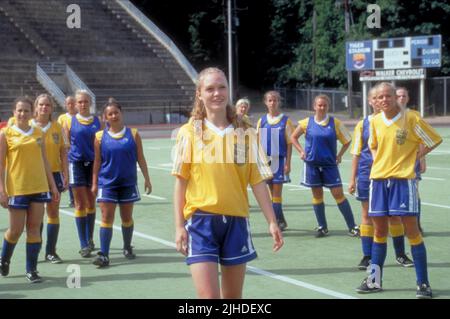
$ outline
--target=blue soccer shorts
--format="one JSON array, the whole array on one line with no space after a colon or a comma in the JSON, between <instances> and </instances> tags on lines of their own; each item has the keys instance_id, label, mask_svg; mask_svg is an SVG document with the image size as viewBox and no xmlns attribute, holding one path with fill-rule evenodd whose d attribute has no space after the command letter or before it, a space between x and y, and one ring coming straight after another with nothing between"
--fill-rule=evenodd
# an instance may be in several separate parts
<instances>
[{"instance_id":1,"label":"blue soccer shorts","mask_svg":"<svg viewBox=\"0 0 450 319\"><path fill-rule=\"evenodd\" d=\"M191 218L187 222L185 226L188 233L188 255L185 262L189 265L196 263L207 262L213 262L228 266L243 264L256 258L257 255L251 239L249 220L245 217L225 216L226 215L213 214L197 210Z\"/></svg>"},{"instance_id":2,"label":"blue soccer shorts","mask_svg":"<svg viewBox=\"0 0 450 319\"><path fill-rule=\"evenodd\" d=\"M413 216L418 215L418 200L417 183L416 179L379 179L375 180L371 180L369 200L369 217L384 216Z\"/></svg>"},{"instance_id":3,"label":"blue soccer shorts","mask_svg":"<svg viewBox=\"0 0 450 319\"><path fill-rule=\"evenodd\" d=\"M21 209L25 210L28 209L31 203L34 202L42 203L51 202L51 196L50 192L43 192L41 193L32 194L26 195L22 195L9 197L8 204L9 208L17 209Z\"/></svg>"},{"instance_id":4,"label":"blue soccer shorts","mask_svg":"<svg viewBox=\"0 0 450 319\"><path fill-rule=\"evenodd\" d=\"M303 176L302 178L301 185L308 187L326 187L328 188L341 187L342 183L339 171L337 165L331 166L315 166L308 163L304 162Z\"/></svg>"},{"instance_id":5,"label":"blue soccer shorts","mask_svg":"<svg viewBox=\"0 0 450 319\"><path fill-rule=\"evenodd\" d=\"M69 183L71 187L90 187L92 184L92 176L93 162L85 162L80 161L76 162L69 162L69 177L70 175Z\"/></svg>"},{"instance_id":6,"label":"blue soccer shorts","mask_svg":"<svg viewBox=\"0 0 450 319\"><path fill-rule=\"evenodd\" d=\"M61 172L53 172L53 177L57 188L60 193L64 191L65 189L64 190L63 176Z\"/></svg>"},{"instance_id":7,"label":"blue soccer shorts","mask_svg":"<svg viewBox=\"0 0 450 319\"><path fill-rule=\"evenodd\" d=\"M289 183L290 181L289 176L284 174L285 160L287 159L284 157L280 157L276 156L278 157L272 157L269 164L273 175L273 179L267 181L268 184L278 184Z\"/></svg>"},{"instance_id":8,"label":"blue soccer shorts","mask_svg":"<svg viewBox=\"0 0 450 319\"><path fill-rule=\"evenodd\" d=\"M366 178L362 178L358 177L357 179L356 188L356 199L359 201L365 202L369 201L369 195L370 183L370 179Z\"/></svg>"},{"instance_id":9,"label":"blue soccer shorts","mask_svg":"<svg viewBox=\"0 0 450 319\"><path fill-rule=\"evenodd\" d=\"M97 202L101 202L120 203L118 204L124 203L128 203L135 202L140 200L140 194L137 185L133 186L117 187L112 188L104 187L99 187L98 192L97 198Z\"/></svg>"}]
</instances>

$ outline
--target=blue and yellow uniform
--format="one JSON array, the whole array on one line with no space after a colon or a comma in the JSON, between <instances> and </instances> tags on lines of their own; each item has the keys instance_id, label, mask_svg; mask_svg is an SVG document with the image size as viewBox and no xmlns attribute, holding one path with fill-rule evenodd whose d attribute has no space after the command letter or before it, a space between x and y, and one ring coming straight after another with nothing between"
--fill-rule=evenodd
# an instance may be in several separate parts
<instances>
[{"instance_id":1,"label":"blue and yellow uniform","mask_svg":"<svg viewBox=\"0 0 450 319\"><path fill-rule=\"evenodd\" d=\"M211 261L227 265L242 264L257 257L251 239L248 218L249 212L247 188L248 184L254 185L271 178L272 174L266 162L266 158L259 148L255 132L243 143L236 142L235 131L231 125L226 129L221 130L205 119L204 121L193 121L181 127L177 137L177 144L172 175L187 180L187 186L185 198L184 217L187 221L186 226L189 237L189 248L186 260L188 264ZM239 160L240 153L245 155L243 160Z\"/></svg>"},{"instance_id":2,"label":"blue and yellow uniform","mask_svg":"<svg viewBox=\"0 0 450 319\"><path fill-rule=\"evenodd\" d=\"M101 160L98 176L98 191L97 202L104 202L124 204L139 201L140 197L137 185L137 170L136 166L137 160L137 145L135 141L137 130L125 127L119 132L114 134L106 129L96 133L96 139L99 143ZM112 224L101 223L100 232L101 253L105 256L109 256L109 252L112 235ZM131 250L131 243L134 226L133 220L122 222L122 231L124 242L124 249Z\"/></svg>"},{"instance_id":3,"label":"blue and yellow uniform","mask_svg":"<svg viewBox=\"0 0 450 319\"><path fill-rule=\"evenodd\" d=\"M45 127L39 127L35 120L31 119L31 126L38 127L44 132L45 136L44 140L47 159L56 185L59 192L61 193L64 189L63 175L62 174L63 170L61 158L61 151L67 148L68 142L61 126L58 122L54 122L50 121ZM60 225L59 217L52 218L48 216L47 223L47 233L46 256L50 254L55 256L56 252L56 246Z\"/></svg>"},{"instance_id":4,"label":"blue and yellow uniform","mask_svg":"<svg viewBox=\"0 0 450 319\"><path fill-rule=\"evenodd\" d=\"M270 166L273 176L272 180L266 181L270 184L281 184L290 182L289 175L285 175L284 168L289 155L288 152L288 147L291 143L290 136L295 127L287 116L283 114L273 117L269 114L266 114L258 120L257 129L260 143L265 153L269 159ZM278 197L272 196L272 205L279 225L281 229L284 229L287 225L284 215L282 203L282 196Z\"/></svg>"},{"instance_id":5,"label":"blue and yellow uniform","mask_svg":"<svg viewBox=\"0 0 450 319\"><path fill-rule=\"evenodd\" d=\"M99 188L98 193L97 202L110 202L119 203L132 202L140 200L139 192L137 186L137 171L136 167L137 159L137 148L135 140L137 129L132 129L125 127L121 132L114 134L106 130L100 131L96 133L96 139L100 142L101 156L101 165L98 178L98 182Z\"/></svg>"},{"instance_id":6,"label":"blue and yellow uniform","mask_svg":"<svg viewBox=\"0 0 450 319\"><path fill-rule=\"evenodd\" d=\"M288 145L291 145L290 136L294 128L291 120L286 115L282 114L272 118L268 113L258 120L257 126L257 130L260 140L261 146L270 160L270 165L274 178L267 182L274 184L279 184L287 182L288 176L284 177L284 170L287 154Z\"/></svg>"},{"instance_id":7,"label":"blue and yellow uniform","mask_svg":"<svg viewBox=\"0 0 450 319\"><path fill-rule=\"evenodd\" d=\"M342 183L337 164L337 140L345 145L351 142L351 137L348 131L339 119L327 115L322 121L317 122L314 116L301 120L298 123L305 135L305 155L303 175L301 184L308 187L327 187L329 188L342 187ZM350 233L354 233L357 228L350 205L347 199L344 197L336 199L338 207L342 214L348 227ZM313 198L313 208L319 225L318 230L322 230L328 232L324 203L323 198Z\"/></svg>"},{"instance_id":8,"label":"blue and yellow uniform","mask_svg":"<svg viewBox=\"0 0 450 319\"><path fill-rule=\"evenodd\" d=\"M42 155L42 145L44 138L43 132L39 128L31 127L29 131L25 132L13 124L12 126L1 129L6 139L6 189L9 199L9 207L14 209L27 210L32 202L50 202L51 199L44 161ZM27 238L26 248L27 252L26 265L26 269L27 273L36 271L38 255L41 247L41 237L35 238ZM5 237L3 244L1 257L2 263L9 262L13 253L17 240L13 240Z\"/></svg>"},{"instance_id":9,"label":"blue and yellow uniform","mask_svg":"<svg viewBox=\"0 0 450 319\"><path fill-rule=\"evenodd\" d=\"M370 176L371 180L369 207L369 216L416 216L418 212L418 207L415 168L417 149L421 143L431 149L440 143L442 139L432 127L428 124L415 112L399 112L393 119L387 119L384 113L377 114L370 124L370 132L369 147L377 151L374 160ZM421 234L415 238L408 237L416 271L418 285L428 284L426 250ZM372 273L374 277L380 276L386 255L386 238L379 238L375 236L372 251Z\"/></svg>"},{"instance_id":10,"label":"blue and yellow uniform","mask_svg":"<svg viewBox=\"0 0 450 319\"><path fill-rule=\"evenodd\" d=\"M357 178L356 199L360 201L369 201L370 172L373 161L372 155L370 150L368 146L368 142L370 133L370 122L374 115L370 115L362 120L358 122L354 130L353 143L351 149L351 154L359 157L357 172Z\"/></svg>"},{"instance_id":11,"label":"blue and yellow uniform","mask_svg":"<svg viewBox=\"0 0 450 319\"><path fill-rule=\"evenodd\" d=\"M342 183L336 162L337 148L337 138L343 144L348 144L351 140L350 134L341 121L333 117L327 115L325 119L317 123L313 116L300 121L299 124L305 133L305 152L306 154L303 179L301 184L308 187L320 187L324 186L329 188L342 186Z\"/></svg>"},{"instance_id":12,"label":"blue and yellow uniform","mask_svg":"<svg viewBox=\"0 0 450 319\"><path fill-rule=\"evenodd\" d=\"M356 199L362 202L369 202L370 178L370 173L373 161L373 158L368 143L370 135L370 123L375 115L369 115L368 117L358 122L354 130L353 145L352 143L351 154L359 157L357 172ZM389 230L393 241L396 257L397 258L405 256L404 233L404 229L403 224L393 224L389 223ZM362 248L364 256L370 257L373 243L374 232L373 225L363 224L360 228L360 233L362 244Z\"/></svg>"},{"instance_id":13,"label":"blue and yellow uniform","mask_svg":"<svg viewBox=\"0 0 450 319\"><path fill-rule=\"evenodd\" d=\"M68 154L69 164L70 186L75 187L90 187L92 184L92 168L95 155L94 152L94 141L96 132L101 129L101 124L99 119L95 116L84 117L80 114L76 114L67 120L66 125L69 132L70 149ZM75 211L76 221L81 248L83 249L89 246L92 241L95 223L95 207L90 207L83 211Z\"/></svg>"}]
</instances>

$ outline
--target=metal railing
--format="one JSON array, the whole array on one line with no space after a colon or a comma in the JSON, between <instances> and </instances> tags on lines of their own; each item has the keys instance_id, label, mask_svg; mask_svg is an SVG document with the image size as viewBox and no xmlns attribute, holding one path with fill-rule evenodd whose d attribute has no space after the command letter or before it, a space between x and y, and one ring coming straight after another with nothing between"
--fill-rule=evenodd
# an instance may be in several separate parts
<instances>
[{"instance_id":1,"label":"metal railing","mask_svg":"<svg viewBox=\"0 0 450 319\"><path fill-rule=\"evenodd\" d=\"M198 73L181 52L171 39L165 34L147 17L135 6L128 0L116 0L117 3L132 17L149 33L155 38L170 52L177 62L188 75L194 84L197 78Z\"/></svg>"},{"instance_id":2,"label":"metal railing","mask_svg":"<svg viewBox=\"0 0 450 319\"><path fill-rule=\"evenodd\" d=\"M37 63L36 68L36 77L38 81L52 96L58 104L59 106L64 107L65 103L65 95L55 82L51 79L43 69Z\"/></svg>"},{"instance_id":3,"label":"metal railing","mask_svg":"<svg viewBox=\"0 0 450 319\"><path fill-rule=\"evenodd\" d=\"M307 110L311 110L312 108L314 98L320 94L325 94L330 98L331 102L329 112L338 112L347 111L347 91L343 90L323 88L319 88L303 89L293 88L277 87L276 85L275 90L279 91L283 101L283 107L288 108ZM352 101L356 111L362 104L362 94L355 92L352 96Z\"/></svg>"}]
</instances>

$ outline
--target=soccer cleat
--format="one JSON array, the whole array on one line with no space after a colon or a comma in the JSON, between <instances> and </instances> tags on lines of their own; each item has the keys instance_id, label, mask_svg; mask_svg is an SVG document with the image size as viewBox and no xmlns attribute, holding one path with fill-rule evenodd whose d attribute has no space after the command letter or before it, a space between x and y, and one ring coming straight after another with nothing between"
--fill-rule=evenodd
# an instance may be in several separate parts
<instances>
[{"instance_id":1,"label":"soccer cleat","mask_svg":"<svg viewBox=\"0 0 450 319\"><path fill-rule=\"evenodd\" d=\"M351 237L359 237L360 235L360 230L358 226L354 226L353 228L349 230L348 235Z\"/></svg>"},{"instance_id":2,"label":"soccer cleat","mask_svg":"<svg viewBox=\"0 0 450 319\"><path fill-rule=\"evenodd\" d=\"M133 251L132 247L128 247L130 248L124 248L123 250L123 254L125 257L126 258L132 260L130 259L135 259L136 257L136 256L133 252Z\"/></svg>"},{"instance_id":3,"label":"soccer cleat","mask_svg":"<svg viewBox=\"0 0 450 319\"><path fill-rule=\"evenodd\" d=\"M32 272L27 272L26 275L27 280L31 283L38 283L42 282L42 278L39 276L37 271L30 271Z\"/></svg>"},{"instance_id":4,"label":"soccer cleat","mask_svg":"<svg viewBox=\"0 0 450 319\"><path fill-rule=\"evenodd\" d=\"M45 258L46 261L50 261L53 264L58 264L63 263L62 259L55 253L53 254L47 254Z\"/></svg>"},{"instance_id":5,"label":"soccer cleat","mask_svg":"<svg viewBox=\"0 0 450 319\"><path fill-rule=\"evenodd\" d=\"M368 277L364 279L360 286L356 288L356 292L359 293L363 294L374 293L382 291L381 285L374 283Z\"/></svg>"},{"instance_id":6,"label":"soccer cleat","mask_svg":"<svg viewBox=\"0 0 450 319\"><path fill-rule=\"evenodd\" d=\"M285 219L283 218L277 220L278 227L279 227L281 231L284 231L287 227L287 223Z\"/></svg>"},{"instance_id":7,"label":"soccer cleat","mask_svg":"<svg viewBox=\"0 0 450 319\"><path fill-rule=\"evenodd\" d=\"M317 232L315 236L317 238L319 238L327 236L328 232L328 229L326 228L324 228L320 226L315 229Z\"/></svg>"},{"instance_id":8,"label":"soccer cleat","mask_svg":"<svg viewBox=\"0 0 450 319\"><path fill-rule=\"evenodd\" d=\"M371 256L364 256L361 260L357 267L358 267L359 270L366 270L367 268L370 264L371 260Z\"/></svg>"},{"instance_id":9,"label":"soccer cleat","mask_svg":"<svg viewBox=\"0 0 450 319\"><path fill-rule=\"evenodd\" d=\"M3 276L7 276L9 274L10 264L10 263L0 258L0 274Z\"/></svg>"},{"instance_id":10,"label":"soccer cleat","mask_svg":"<svg viewBox=\"0 0 450 319\"><path fill-rule=\"evenodd\" d=\"M93 241L94 240L89 240L88 246L91 251L94 251L95 249L95 245Z\"/></svg>"},{"instance_id":11,"label":"soccer cleat","mask_svg":"<svg viewBox=\"0 0 450 319\"><path fill-rule=\"evenodd\" d=\"M86 258L92 257L91 256L91 249L89 247L86 247L82 248L79 252L81 256L81 257Z\"/></svg>"},{"instance_id":12,"label":"soccer cleat","mask_svg":"<svg viewBox=\"0 0 450 319\"><path fill-rule=\"evenodd\" d=\"M423 284L417 286L416 294L416 298L421 299L431 299L432 297L432 292L431 287L427 284L423 283Z\"/></svg>"},{"instance_id":13,"label":"soccer cleat","mask_svg":"<svg viewBox=\"0 0 450 319\"><path fill-rule=\"evenodd\" d=\"M97 255L98 255L97 257L93 262L93 264L97 266L99 268L101 268L109 266L110 261L108 257L109 256L104 255L102 252L98 252Z\"/></svg>"},{"instance_id":14,"label":"soccer cleat","mask_svg":"<svg viewBox=\"0 0 450 319\"><path fill-rule=\"evenodd\" d=\"M405 254L403 254L396 257L396 262L404 267L412 267L414 266L414 262Z\"/></svg>"}]
</instances>

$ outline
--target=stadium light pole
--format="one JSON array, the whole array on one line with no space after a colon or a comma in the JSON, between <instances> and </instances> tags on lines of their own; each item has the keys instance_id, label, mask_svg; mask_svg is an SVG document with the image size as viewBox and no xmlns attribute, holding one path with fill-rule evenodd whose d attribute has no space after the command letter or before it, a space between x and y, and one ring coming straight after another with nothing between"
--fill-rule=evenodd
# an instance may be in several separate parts
<instances>
[{"instance_id":1,"label":"stadium light pole","mask_svg":"<svg viewBox=\"0 0 450 319\"><path fill-rule=\"evenodd\" d=\"M348 91L347 96L347 104L350 117L351 118L353 118L352 101L352 92L353 88L352 75L352 71L348 71L347 74ZM345 31L347 39L350 33L350 21L349 6L349 2L348 0L344 0L345 20Z\"/></svg>"},{"instance_id":2,"label":"stadium light pole","mask_svg":"<svg viewBox=\"0 0 450 319\"><path fill-rule=\"evenodd\" d=\"M228 65L229 87L229 98L230 100L229 102L232 106L234 101L233 97L233 90L234 92L233 83L233 55L232 34L232 2L231 0L227 0L228 16L227 18L228 22Z\"/></svg>"}]
</instances>

